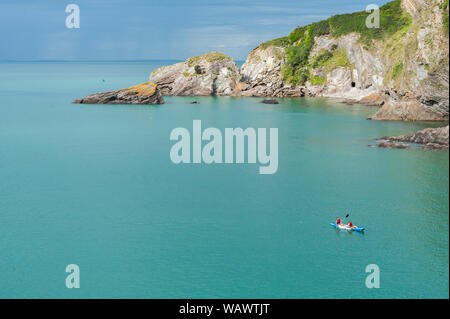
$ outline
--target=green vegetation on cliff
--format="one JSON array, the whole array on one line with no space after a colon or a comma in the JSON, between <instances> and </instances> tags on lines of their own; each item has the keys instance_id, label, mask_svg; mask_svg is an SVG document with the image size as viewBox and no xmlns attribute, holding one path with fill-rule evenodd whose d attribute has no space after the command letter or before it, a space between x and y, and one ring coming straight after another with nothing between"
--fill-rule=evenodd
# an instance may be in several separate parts
<instances>
[{"instance_id":1,"label":"green vegetation on cliff","mask_svg":"<svg viewBox=\"0 0 450 319\"><path fill-rule=\"evenodd\" d=\"M446 0L440 7L443 11L443 22L445 31L448 36L449 34L449 0Z\"/></svg>"},{"instance_id":2,"label":"green vegetation on cliff","mask_svg":"<svg viewBox=\"0 0 450 319\"><path fill-rule=\"evenodd\" d=\"M399 77L403 70L403 62L399 62L393 69L391 77L393 79L395 79Z\"/></svg>"},{"instance_id":3,"label":"green vegetation on cliff","mask_svg":"<svg viewBox=\"0 0 450 319\"><path fill-rule=\"evenodd\" d=\"M320 67L321 66L326 62L333 57L333 55L330 51L326 50L324 52L319 54L315 56L313 61L311 65L314 68Z\"/></svg>"},{"instance_id":4,"label":"green vegetation on cliff","mask_svg":"<svg viewBox=\"0 0 450 319\"><path fill-rule=\"evenodd\" d=\"M304 85L309 78L310 74L308 68L297 68L293 66L286 63L281 68L281 72L283 80L288 83L294 85Z\"/></svg>"},{"instance_id":5,"label":"green vegetation on cliff","mask_svg":"<svg viewBox=\"0 0 450 319\"><path fill-rule=\"evenodd\" d=\"M267 42L262 43L259 47L265 49L270 46L285 47L289 46L290 42L289 43L289 39L286 35L286 37L279 38L267 41Z\"/></svg>"},{"instance_id":6,"label":"green vegetation on cliff","mask_svg":"<svg viewBox=\"0 0 450 319\"><path fill-rule=\"evenodd\" d=\"M286 64L282 69L283 79L287 82L295 85L302 84L308 80L309 76L309 68L314 68L328 60L332 59L333 55L342 53L337 52L333 53L329 52L319 58L315 58L311 65L309 59L311 51L314 45L314 38L319 36L326 35L334 37L339 37L350 33L355 32L360 34L360 41L368 46L372 45L372 40L379 40L392 35L398 31L410 25L412 20L410 16L401 9L401 0L395 0L380 7L380 28L367 28L366 24L366 20L370 13L364 11L347 14L336 15L324 20L305 26L296 28L286 37L276 39L263 43L260 47L265 48L271 45L284 47L286 55Z\"/></svg>"},{"instance_id":7,"label":"green vegetation on cliff","mask_svg":"<svg viewBox=\"0 0 450 319\"><path fill-rule=\"evenodd\" d=\"M330 58L330 59L326 60L322 65L326 74L338 67L345 67L352 68L354 67L347 58L346 51L341 49L339 49L334 52Z\"/></svg>"},{"instance_id":8,"label":"green vegetation on cliff","mask_svg":"<svg viewBox=\"0 0 450 319\"><path fill-rule=\"evenodd\" d=\"M358 32L361 36L360 41L369 45L372 39L381 39L385 36L391 35L410 24L411 20L410 16L401 9L401 0L398 0L387 3L380 7L380 28L366 28L366 20L369 14L365 11L348 14L336 15L328 19L330 26L332 30L331 35L337 37L353 32Z\"/></svg>"}]
</instances>

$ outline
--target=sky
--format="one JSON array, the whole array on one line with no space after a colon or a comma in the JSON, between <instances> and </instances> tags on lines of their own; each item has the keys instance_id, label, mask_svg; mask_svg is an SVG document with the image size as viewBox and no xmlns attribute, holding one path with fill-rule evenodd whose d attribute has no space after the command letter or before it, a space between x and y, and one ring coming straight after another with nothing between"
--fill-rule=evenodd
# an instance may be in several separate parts
<instances>
[{"instance_id":1,"label":"sky","mask_svg":"<svg viewBox=\"0 0 450 319\"><path fill-rule=\"evenodd\" d=\"M335 14L362 11L371 3L382 5L388 1L358 0L209 0L66 0L0 0L0 60L183 60L189 57L212 51L219 51L229 55L238 60L244 60L250 51L262 42L287 35L296 27L324 19ZM69 13L65 12L66 6L72 3L80 7L80 29L67 29L65 22Z\"/></svg>"}]
</instances>

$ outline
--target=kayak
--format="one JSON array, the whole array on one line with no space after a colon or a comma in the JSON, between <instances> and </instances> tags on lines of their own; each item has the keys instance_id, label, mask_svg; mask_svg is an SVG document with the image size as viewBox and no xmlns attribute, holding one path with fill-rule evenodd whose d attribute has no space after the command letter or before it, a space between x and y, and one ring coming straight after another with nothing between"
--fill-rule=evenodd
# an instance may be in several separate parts
<instances>
[{"instance_id":1,"label":"kayak","mask_svg":"<svg viewBox=\"0 0 450 319\"><path fill-rule=\"evenodd\" d=\"M334 222L332 222L331 225L339 229L351 231L357 231L361 232L364 231L365 228L356 226L351 227L345 224L340 225L336 225L336 223Z\"/></svg>"}]
</instances>

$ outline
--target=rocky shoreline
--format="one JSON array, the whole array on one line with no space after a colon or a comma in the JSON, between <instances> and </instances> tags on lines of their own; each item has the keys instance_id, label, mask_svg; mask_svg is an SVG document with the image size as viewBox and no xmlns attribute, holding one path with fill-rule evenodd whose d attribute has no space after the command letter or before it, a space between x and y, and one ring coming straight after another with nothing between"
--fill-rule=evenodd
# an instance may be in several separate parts
<instances>
[{"instance_id":1,"label":"rocky shoreline","mask_svg":"<svg viewBox=\"0 0 450 319\"><path fill-rule=\"evenodd\" d=\"M159 68L150 74L149 83L116 91L95 94L73 101L78 103L135 104L155 104L164 103L162 95L183 96L223 96L275 98L286 97L326 97L338 99L347 104L359 104L379 107L378 112L367 119L374 120L417 121L449 121L449 37L444 28L444 18L448 11L448 7L443 6L444 0L396 0L383 5L380 10L394 16L392 22L397 24L392 31L381 29L382 36L369 35L357 28L353 30L354 25L347 25L345 19L334 22L334 17L295 29L286 37L269 41L258 46L250 52L244 64L239 68L231 57L216 51L189 58L185 61ZM345 32L339 33L343 26L349 29ZM355 16L348 14L349 19Z\"/></svg>"},{"instance_id":2,"label":"rocky shoreline","mask_svg":"<svg viewBox=\"0 0 450 319\"><path fill-rule=\"evenodd\" d=\"M222 53L213 52L200 56L190 58L183 62L160 68L151 73L150 81L157 83L165 95L225 95L275 98L280 97L328 97L338 99L350 104L357 103L381 108L368 119L377 120L414 121L418 120L431 121L447 121L449 117L449 38L444 29L443 18L449 11L443 4L443 0L397 0L386 4L387 14L397 14L396 19L401 22L395 32L381 31L386 33L383 37L373 37L368 39L359 29L335 36L341 26L327 20L320 21L307 26L295 28L289 36L269 41L258 46L250 52L244 64L239 69L231 58ZM339 24L347 23L340 19Z\"/></svg>"},{"instance_id":3,"label":"rocky shoreline","mask_svg":"<svg viewBox=\"0 0 450 319\"><path fill-rule=\"evenodd\" d=\"M377 143L376 147L387 148L398 148L400 149L409 148L409 145L404 143L422 144L422 149L431 150L449 150L449 125L448 125L444 127L434 128L427 128L412 134L402 136L392 137L381 137L381 142Z\"/></svg>"}]
</instances>

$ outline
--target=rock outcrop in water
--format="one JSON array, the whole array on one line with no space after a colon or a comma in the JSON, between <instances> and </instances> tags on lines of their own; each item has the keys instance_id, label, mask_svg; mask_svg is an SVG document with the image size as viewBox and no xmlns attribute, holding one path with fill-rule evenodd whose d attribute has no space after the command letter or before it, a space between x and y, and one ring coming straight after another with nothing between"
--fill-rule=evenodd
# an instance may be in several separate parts
<instances>
[{"instance_id":1,"label":"rock outcrop in water","mask_svg":"<svg viewBox=\"0 0 450 319\"><path fill-rule=\"evenodd\" d=\"M396 142L402 142L411 143L422 144L424 149L449 149L449 127L448 125L444 127L434 128L427 128L409 135L400 136L394 137L384 137L381 139L386 140L392 142L390 143L399 144Z\"/></svg>"},{"instance_id":2,"label":"rock outcrop in water","mask_svg":"<svg viewBox=\"0 0 450 319\"><path fill-rule=\"evenodd\" d=\"M163 104L164 100L162 95L158 87L155 83L149 82L119 90L99 93L89 95L83 98L74 100L73 103L90 104Z\"/></svg>"},{"instance_id":3,"label":"rock outcrop in water","mask_svg":"<svg viewBox=\"0 0 450 319\"><path fill-rule=\"evenodd\" d=\"M351 14L339 15L293 30L289 36L264 43L252 50L240 70L230 58L220 53L215 52L189 59L184 62L160 68L151 74L150 79L159 85L164 95L220 95L274 97L323 96L343 99L345 102L379 106L379 111L369 119L380 120L400 120L404 121L423 120L441 121L449 119L449 67L448 0L395 0L380 7L380 28L370 29L365 25L368 14L364 11Z\"/></svg>"},{"instance_id":4,"label":"rock outcrop in water","mask_svg":"<svg viewBox=\"0 0 450 319\"><path fill-rule=\"evenodd\" d=\"M164 66L152 72L150 76L149 80L158 84L163 94L167 95L190 96L227 95L232 95L240 77L239 69L235 62L230 57L218 52L212 52L199 56L192 57L183 62L168 66Z\"/></svg>"},{"instance_id":5,"label":"rock outcrop in water","mask_svg":"<svg viewBox=\"0 0 450 319\"><path fill-rule=\"evenodd\" d=\"M387 142L380 142L376 144L377 147L382 148L388 148L401 149L405 149L410 148L410 146L406 144L402 143L391 142L389 141Z\"/></svg>"}]
</instances>

